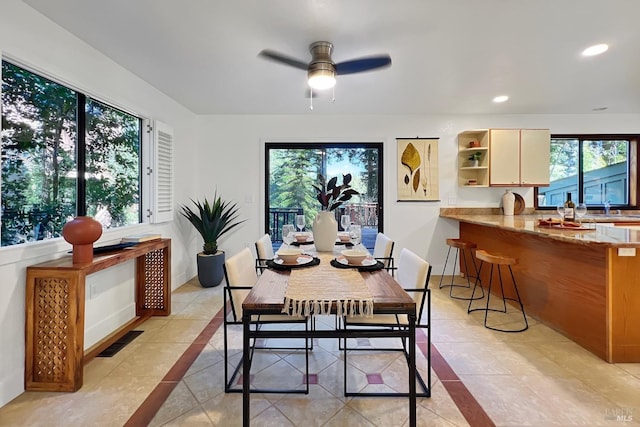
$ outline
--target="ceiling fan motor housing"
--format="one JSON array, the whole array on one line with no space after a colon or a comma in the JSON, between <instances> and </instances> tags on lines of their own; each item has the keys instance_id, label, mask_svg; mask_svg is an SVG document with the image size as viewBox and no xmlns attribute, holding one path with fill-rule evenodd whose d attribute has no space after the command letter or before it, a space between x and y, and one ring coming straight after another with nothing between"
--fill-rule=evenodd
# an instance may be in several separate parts
<instances>
[{"instance_id":1,"label":"ceiling fan motor housing","mask_svg":"<svg viewBox=\"0 0 640 427\"><path fill-rule=\"evenodd\" d=\"M321 87L314 87L317 89L323 89L335 86L335 75L336 73L335 64L331 58L331 55L333 47L332 43L324 41L319 41L311 44L309 49L312 55L312 59L308 67L308 77L310 85L314 86L311 82L318 79L322 79L325 83L320 83Z\"/></svg>"}]
</instances>

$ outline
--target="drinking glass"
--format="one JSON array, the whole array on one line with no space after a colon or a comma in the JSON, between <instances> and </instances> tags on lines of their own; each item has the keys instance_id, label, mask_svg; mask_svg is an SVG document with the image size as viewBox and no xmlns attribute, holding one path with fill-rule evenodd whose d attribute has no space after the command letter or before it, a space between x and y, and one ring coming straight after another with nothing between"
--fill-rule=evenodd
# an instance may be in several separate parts
<instances>
[{"instance_id":1,"label":"drinking glass","mask_svg":"<svg viewBox=\"0 0 640 427\"><path fill-rule=\"evenodd\" d=\"M564 221L564 217L565 209L564 204L558 204L557 207L557 211L560 217L561 225Z\"/></svg>"},{"instance_id":2,"label":"drinking glass","mask_svg":"<svg viewBox=\"0 0 640 427\"><path fill-rule=\"evenodd\" d=\"M303 215L296 215L295 219L296 221L296 225L301 233L305 226L305 216Z\"/></svg>"},{"instance_id":3,"label":"drinking glass","mask_svg":"<svg viewBox=\"0 0 640 427\"><path fill-rule=\"evenodd\" d=\"M361 242L361 226L357 224L351 224L349 234L351 243L353 244L354 248Z\"/></svg>"},{"instance_id":4,"label":"drinking glass","mask_svg":"<svg viewBox=\"0 0 640 427\"><path fill-rule=\"evenodd\" d=\"M295 230L293 224L284 224L282 228L282 234L283 242L288 246L293 242L294 238L294 232Z\"/></svg>"},{"instance_id":5,"label":"drinking glass","mask_svg":"<svg viewBox=\"0 0 640 427\"><path fill-rule=\"evenodd\" d=\"M350 226L351 224L351 220L350 215L341 215L341 226L344 231L349 231Z\"/></svg>"},{"instance_id":6,"label":"drinking glass","mask_svg":"<svg viewBox=\"0 0 640 427\"><path fill-rule=\"evenodd\" d=\"M580 203L576 206L575 211L575 213L579 220L580 225L582 225L582 217L586 216L587 211L587 207L585 203Z\"/></svg>"}]
</instances>

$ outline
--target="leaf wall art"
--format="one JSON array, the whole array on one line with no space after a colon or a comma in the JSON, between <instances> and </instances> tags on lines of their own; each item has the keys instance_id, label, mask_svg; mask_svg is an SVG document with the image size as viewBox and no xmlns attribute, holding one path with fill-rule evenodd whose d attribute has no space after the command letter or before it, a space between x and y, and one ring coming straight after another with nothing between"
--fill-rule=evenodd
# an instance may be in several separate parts
<instances>
[{"instance_id":1,"label":"leaf wall art","mask_svg":"<svg viewBox=\"0 0 640 427\"><path fill-rule=\"evenodd\" d=\"M398 195L398 201L439 201L438 138L416 138L412 139L404 138L397 138L398 154L397 175Z\"/></svg>"}]
</instances>

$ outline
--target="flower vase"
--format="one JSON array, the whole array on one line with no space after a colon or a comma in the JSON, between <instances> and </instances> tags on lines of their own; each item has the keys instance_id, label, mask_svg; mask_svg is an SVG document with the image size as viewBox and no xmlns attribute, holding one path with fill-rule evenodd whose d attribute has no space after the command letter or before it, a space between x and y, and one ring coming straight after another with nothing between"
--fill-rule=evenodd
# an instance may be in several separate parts
<instances>
[{"instance_id":1,"label":"flower vase","mask_svg":"<svg viewBox=\"0 0 640 427\"><path fill-rule=\"evenodd\" d=\"M99 239L102 234L102 226L99 222L88 216L78 216L64 225L62 232L64 239L68 242L73 245L73 250L72 261L74 264L81 263L87 263L93 261L93 243Z\"/></svg>"},{"instance_id":2,"label":"flower vase","mask_svg":"<svg viewBox=\"0 0 640 427\"><path fill-rule=\"evenodd\" d=\"M317 213L312 226L314 244L318 252L332 252L336 241L338 230L338 225L333 212L329 211L322 211Z\"/></svg>"}]
</instances>

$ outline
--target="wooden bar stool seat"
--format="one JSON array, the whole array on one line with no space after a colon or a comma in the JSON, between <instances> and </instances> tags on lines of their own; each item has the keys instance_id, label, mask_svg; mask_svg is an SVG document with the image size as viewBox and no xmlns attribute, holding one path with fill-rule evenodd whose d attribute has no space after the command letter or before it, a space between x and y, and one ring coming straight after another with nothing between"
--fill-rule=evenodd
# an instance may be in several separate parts
<instances>
[{"instance_id":1,"label":"wooden bar stool seat","mask_svg":"<svg viewBox=\"0 0 640 427\"><path fill-rule=\"evenodd\" d=\"M520 332L528 329L528 323L522 302L519 293L514 275L511 266L518 264L519 259L499 254L493 254L483 250L476 250L475 255L480 262L480 266L478 270L478 279L485 263L491 264L491 269L489 275L489 285L487 295L487 299L485 307L472 308L473 297L478 286L479 280L476 280L468 307L468 313L475 311L485 311L484 322L484 326L489 329L504 332ZM517 329L507 329L487 325L488 311L507 313L507 300L515 302L519 305L523 317L524 327ZM503 309L490 308L491 291L494 273L494 266L497 266L497 271L499 280ZM515 295L515 298L507 297L505 295L501 268L506 267L509 271Z\"/></svg>"},{"instance_id":2,"label":"wooden bar stool seat","mask_svg":"<svg viewBox=\"0 0 640 427\"><path fill-rule=\"evenodd\" d=\"M449 246L442 274L440 278L439 288L450 287L449 294L451 298L463 300L468 300L474 296L469 297L453 294L453 288L462 288L471 289L470 274L472 271L469 266L467 260L469 257L473 266L473 272L477 282L478 276L478 271L475 260L474 251L477 246L475 243L462 239L456 238L447 238L445 243ZM456 267L461 259L464 266L464 273L467 281L467 285L454 284L454 280L456 275ZM455 250L450 284L443 284L443 278L445 275L449 257L453 247ZM482 293L481 296L472 299L481 299L485 296L481 286Z\"/></svg>"}]
</instances>

